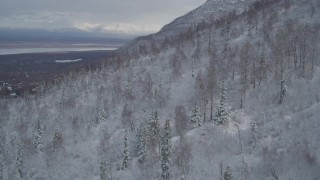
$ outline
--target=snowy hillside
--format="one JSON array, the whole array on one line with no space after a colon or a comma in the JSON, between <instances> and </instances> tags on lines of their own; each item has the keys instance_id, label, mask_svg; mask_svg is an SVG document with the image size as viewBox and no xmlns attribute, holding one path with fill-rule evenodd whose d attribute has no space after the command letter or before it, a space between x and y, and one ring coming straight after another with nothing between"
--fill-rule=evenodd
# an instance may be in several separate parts
<instances>
[{"instance_id":1,"label":"snowy hillside","mask_svg":"<svg viewBox=\"0 0 320 180\"><path fill-rule=\"evenodd\" d=\"M316 180L320 178L320 40L320 4L318 0L262 0L243 6L243 1L219 1L209 0L202 6L166 26L157 34L139 38L122 48L97 71L83 72L66 76L63 81L53 85L42 85L38 94L16 99L0 99L0 179L24 179L28 180L57 179L69 180L74 179L84 180L91 179L135 179L139 180L162 179L188 179L203 180L207 179L262 180L282 179L303 180ZM216 9L231 13L235 8L237 13L229 14L222 13L221 17L202 23L219 14ZM199 24L186 31L177 31L195 23ZM176 35L172 37L166 36L171 33Z\"/></svg>"},{"instance_id":2,"label":"snowy hillside","mask_svg":"<svg viewBox=\"0 0 320 180\"><path fill-rule=\"evenodd\" d=\"M185 31L189 28L194 28L199 24L203 23L204 22L209 23L224 16L230 15L228 14L230 13L241 14L248 6L249 5L255 1L253 0L229 0L225 1L221 0L207 0L207 2L198 8L189 13L184 16L178 18L171 23L167 25L162 28L158 35L163 36L174 36L180 33L181 32Z\"/></svg>"}]
</instances>

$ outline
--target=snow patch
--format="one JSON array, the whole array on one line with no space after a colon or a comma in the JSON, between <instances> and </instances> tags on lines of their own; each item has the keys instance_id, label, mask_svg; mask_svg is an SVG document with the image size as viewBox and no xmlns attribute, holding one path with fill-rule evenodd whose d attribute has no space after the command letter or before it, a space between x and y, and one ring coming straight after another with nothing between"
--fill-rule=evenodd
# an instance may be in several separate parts
<instances>
[{"instance_id":1,"label":"snow patch","mask_svg":"<svg viewBox=\"0 0 320 180\"><path fill-rule=\"evenodd\" d=\"M84 59L76 59L72 60L55 60L55 63L72 63L81 61Z\"/></svg>"}]
</instances>

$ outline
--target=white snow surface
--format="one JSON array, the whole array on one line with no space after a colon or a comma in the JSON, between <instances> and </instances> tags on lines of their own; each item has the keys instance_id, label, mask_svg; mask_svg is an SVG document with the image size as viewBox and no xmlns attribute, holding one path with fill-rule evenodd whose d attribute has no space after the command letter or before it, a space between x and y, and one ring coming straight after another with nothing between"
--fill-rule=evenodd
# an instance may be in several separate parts
<instances>
[{"instance_id":1,"label":"white snow surface","mask_svg":"<svg viewBox=\"0 0 320 180\"><path fill-rule=\"evenodd\" d=\"M82 61L82 59L76 59L72 60L55 60L55 63L70 63Z\"/></svg>"},{"instance_id":2,"label":"white snow surface","mask_svg":"<svg viewBox=\"0 0 320 180\"><path fill-rule=\"evenodd\" d=\"M320 179L320 55L319 27L320 21L320 3L316 0L305 1L291 0L291 6L284 8L284 0L280 0L257 14L256 25L249 24L246 15L232 21L230 36L228 40L220 35L221 27L211 27L198 32L194 39L175 44L167 49L161 49L159 53L143 53L136 57L131 56L119 65L106 65L97 70L68 76L62 81L56 84L46 86L46 90L35 95L13 99L0 99L0 152L4 157L4 172L11 180L16 178L16 142L18 137L23 143L23 180L57 179L66 180L75 179L79 180L100 179L100 161L107 156L112 172L112 179L135 179L140 180L161 179L161 164L158 156L148 160L143 164L139 164L136 149L136 133L140 123L146 123L156 109L159 113L161 130L166 119L170 120L172 132L171 173L172 179L190 179L201 180L221 178L220 166L224 172L229 165L234 180L270 180L274 179L313 180ZM277 74L278 57L275 51L278 40L275 35L282 28L289 28L291 24L307 24L317 30L307 36L307 70L304 77L294 67L292 55L284 55L287 64L284 75L288 88L284 103L278 104L280 85L280 80ZM243 108L240 110L240 52L246 41L252 44L252 56L250 63L258 61L263 51L270 66L267 78L254 88L251 82L244 96ZM220 96L220 85L224 79L227 90L226 102L230 108L233 119L223 125L217 125L209 121L211 99L207 91L198 88L200 74L206 78L210 60L214 62L216 70L216 83L212 101L214 114L219 104ZM222 9L224 13L234 8L244 10L241 5L246 1L229 1L208 0L206 4L178 19L171 25L163 28L164 33L176 33L170 29L184 27L187 22L193 24L190 18L193 14L200 19L207 19L212 10L217 13L216 9ZM189 118L195 99L199 102L201 113L206 112L207 121L199 128L188 123L183 142L176 131L175 110L178 105L183 106ZM36 150L32 143L38 119L43 130L44 147L40 152ZM124 146L123 140L125 129L129 130L129 169L121 170ZM53 151L53 136L56 129L62 134L61 149ZM107 120L96 124L101 103L108 115ZM207 52L209 36L216 49L216 58L210 57ZM125 48L131 49L141 49L141 44L148 44L148 40L134 41ZM193 55L198 41L200 49L200 58L192 65ZM230 47L236 55L225 57L223 51L225 46ZM178 74L173 72L173 59L178 59ZM177 57L179 47L185 55L185 59ZM267 38L263 28L271 23ZM183 165L178 164L184 154L187 158ZM196 76L192 78L192 66L194 66ZM208 105L204 106L204 95L208 101ZM311 71L311 57L315 68ZM156 100L152 97L156 89ZM235 77L231 76L235 67ZM296 31L291 30L288 37ZM312 57L313 47L316 53ZM132 92L128 94L128 86Z\"/></svg>"}]
</instances>

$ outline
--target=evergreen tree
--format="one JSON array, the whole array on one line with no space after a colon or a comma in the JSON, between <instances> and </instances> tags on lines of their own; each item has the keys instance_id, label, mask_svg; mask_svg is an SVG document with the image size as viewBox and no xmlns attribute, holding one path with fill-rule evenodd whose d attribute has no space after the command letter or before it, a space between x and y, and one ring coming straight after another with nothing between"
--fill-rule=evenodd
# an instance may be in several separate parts
<instances>
[{"instance_id":1,"label":"evergreen tree","mask_svg":"<svg viewBox=\"0 0 320 180\"><path fill-rule=\"evenodd\" d=\"M152 149L154 152L158 143L159 145L160 131L160 127L159 120L158 111L155 111L154 116L149 119L148 126L148 139L149 143L152 148Z\"/></svg>"},{"instance_id":2,"label":"evergreen tree","mask_svg":"<svg viewBox=\"0 0 320 180\"><path fill-rule=\"evenodd\" d=\"M232 180L232 173L229 166L228 166L226 171L224 173L224 180Z\"/></svg>"},{"instance_id":3,"label":"evergreen tree","mask_svg":"<svg viewBox=\"0 0 320 180\"><path fill-rule=\"evenodd\" d=\"M106 111L105 110L103 102L100 107L98 120L97 123L98 124L100 124L100 122L104 122L108 119L108 115Z\"/></svg>"},{"instance_id":4,"label":"evergreen tree","mask_svg":"<svg viewBox=\"0 0 320 180\"><path fill-rule=\"evenodd\" d=\"M201 117L200 108L197 104L197 101L195 101L194 104L192 111L191 122L193 123L197 123L197 124L200 128L201 124Z\"/></svg>"},{"instance_id":5,"label":"evergreen tree","mask_svg":"<svg viewBox=\"0 0 320 180\"><path fill-rule=\"evenodd\" d=\"M9 180L8 174L8 170L7 165L9 165L8 160L9 155L10 157L8 149L5 147L9 147L9 145L8 144L4 144L2 154L0 154L0 179L3 180Z\"/></svg>"},{"instance_id":6,"label":"evergreen tree","mask_svg":"<svg viewBox=\"0 0 320 180\"><path fill-rule=\"evenodd\" d=\"M100 180L112 180L112 168L107 157L106 157L102 159L100 163Z\"/></svg>"},{"instance_id":7,"label":"evergreen tree","mask_svg":"<svg viewBox=\"0 0 320 180\"><path fill-rule=\"evenodd\" d=\"M100 163L100 180L107 180L107 163L106 158L102 158L101 162Z\"/></svg>"},{"instance_id":8,"label":"evergreen tree","mask_svg":"<svg viewBox=\"0 0 320 180\"><path fill-rule=\"evenodd\" d=\"M146 139L145 132L146 134L146 129L144 125L144 124L141 123L136 136L137 140L137 149L138 161L141 163L143 163L145 159L146 151Z\"/></svg>"},{"instance_id":9,"label":"evergreen tree","mask_svg":"<svg viewBox=\"0 0 320 180\"><path fill-rule=\"evenodd\" d=\"M267 79L268 73L269 64L266 62L264 52L262 52L259 63L258 64L256 72L256 77L258 80L258 87L260 87L261 82L266 79Z\"/></svg>"},{"instance_id":10,"label":"evergreen tree","mask_svg":"<svg viewBox=\"0 0 320 180\"><path fill-rule=\"evenodd\" d=\"M60 150L62 148L63 140L63 136L61 132L60 133L58 129L55 129L53 140L52 142L53 150L54 151Z\"/></svg>"},{"instance_id":11,"label":"evergreen tree","mask_svg":"<svg viewBox=\"0 0 320 180\"><path fill-rule=\"evenodd\" d=\"M42 135L43 137L43 129L42 131L40 120L38 120L35 128L33 143L37 150L37 151L41 151L44 145Z\"/></svg>"},{"instance_id":12,"label":"evergreen tree","mask_svg":"<svg viewBox=\"0 0 320 180\"><path fill-rule=\"evenodd\" d=\"M23 145L21 141L18 136L17 140L16 159L16 179L18 180L22 180L23 178Z\"/></svg>"},{"instance_id":13,"label":"evergreen tree","mask_svg":"<svg viewBox=\"0 0 320 180\"><path fill-rule=\"evenodd\" d=\"M281 86L279 101L278 103L279 105L283 103L285 96L287 92L287 88L285 80L283 76L282 77L281 82Z\"/></svg>"},{"instance_id":14,"label":"evergreen tree","mask_svg":"<svg viewBox=\"0 0 320 180\"><path fill-rule=\"evenodd\" d=\"M132 95L133 89L132 81L130 77L129 76L127 80L126 91L129 96Z\"/></svg>"},{"instance_id":15,"label":"evergreen tree","mask_svg":"<svg viewBox=\"0 0 320 180\"><path fill-rule=\"evenodd\" d=\"M123 154L124 152L124 157L122 167L123 171L124 170L128 168L129 158L128 142L128 132L126 128L125 132L124 141L124 150Z\"/></svg>"},{"instance_id":16,"label":"evergreen tree","mask_svg":"<svg viewBox=\"0 0 320 180\"><path fill-rule=\"evenodd\" d=\"M154 90L154 92L153 97L155 103L157 100L158 92L156 87Z\"/></svg>"},{"instance_id":17,"label":"evergreen tree","mask_svg":"<svg viewBox=\"0 0 320 180\"><path fill-rule=\"evenodd\" d=\"M162 138L161 149L161 164L162 170L161 177L164 179L169 179L170 177L171 172L170 171L170 162L171 144L171 136L170 121L168 120L166 120L164 130L164 134Z\"/></svg>"},{"instance_id":18,"label":"evergreen tree","mask_svg":"<svg viewBox=\"0 0 320 180\"><path fill-rule=\"evenodd\" d=\"M5 169L4 164L4 159L1 153L0 155L0 179L3 179L4 173L4 167Z\"/></svg>"},{"instance_id":19,"label":"evergreen tree","mask_svg":"<svg viewBox=\"0 0 320 180\"><path fill-rule=\"evenodd\" d=\"M194 60L192 60L192 75L193 79L195 75L195 69Z\"/></svg>"},{"instance_id":20,"label":"evergreen tree","mask_svg":"<svg viewBox=\"0 0 320 180\"><path fill-rule=\"evenodd\" d=\"M230 118L229 111L229 110L226 104L226 89L224 85L224 81L222 84L222 89L221 87L222 92L220 100L220 103L217 109L217 111L214 118L213 119L216 124L222 124L226 123L229 119Z\"/></svg>"}]
</instances>

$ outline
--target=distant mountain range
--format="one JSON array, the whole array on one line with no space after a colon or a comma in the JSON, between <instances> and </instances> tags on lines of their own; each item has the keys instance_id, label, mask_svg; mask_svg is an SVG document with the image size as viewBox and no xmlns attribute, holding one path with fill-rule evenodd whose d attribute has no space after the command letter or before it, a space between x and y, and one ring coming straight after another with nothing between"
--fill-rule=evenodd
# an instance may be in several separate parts
<instances>
[{"instance_id":1,"label":"distant mountain range","mask_svg":"<svg viewBox=\"0 0 320 180\"><path fill-rule=\"evenodd\" d=\"M60 41L67 42L81 42L104 43L124 43L133 38L133 37L129 35L112 33L107 34L94 32L89 32L83 31L76 29L67 29L59 30L51 31L53 30L35 29L16 29L2 28L0 31L0 42L12 41L16 41L45 42L62 42Z\"/></svg>"}]
</instances>

